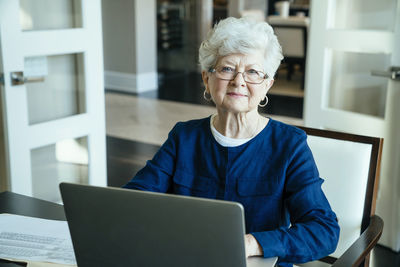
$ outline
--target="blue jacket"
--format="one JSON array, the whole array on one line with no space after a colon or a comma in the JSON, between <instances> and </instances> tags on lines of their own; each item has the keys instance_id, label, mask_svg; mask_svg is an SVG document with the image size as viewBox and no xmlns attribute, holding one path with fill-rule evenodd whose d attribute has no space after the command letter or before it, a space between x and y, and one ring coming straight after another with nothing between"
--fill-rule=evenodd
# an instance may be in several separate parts
<instances>
[{"instance_id":1,"label":"blue jacket","mask_svg":"<svg viewBox=\"0 0 400 267\"><path fill-rule=\"evenodd\" d=\"M135 177L123 187L128 188L233 201L240 202L245 208L246 233L252 233L262 247L265 257L279 256L279 266L291 266L291 263L301 263L321 258L333 252L336 248L339 236L339 228L335 214L332 210L321 188L323 181L319 175L314 159L306 141L306 135L302 130L271 119L265 128L256 136L245 144L235 147L224 147L217 143L211 132L209 118L177 123L169 134L168 138L157 153Z\"/></svg>"}]
</instances>

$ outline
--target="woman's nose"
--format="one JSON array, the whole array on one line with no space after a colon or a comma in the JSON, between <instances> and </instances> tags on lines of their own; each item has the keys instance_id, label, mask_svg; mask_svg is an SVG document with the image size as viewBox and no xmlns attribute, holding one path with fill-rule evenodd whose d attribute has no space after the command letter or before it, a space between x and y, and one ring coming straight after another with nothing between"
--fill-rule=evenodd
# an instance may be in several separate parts
<instances>
[{"instance_id":1,"label":"woman's nose","mask_svg":"<svg viewBox=\"0 0 400 267\"><path fill-rule=\"evenodd\" d=\"M242 87L246 86L246 83L244 79L244 75L243 72L237 72L235 75L234 79L230 82L234 85L237 86L244 86Z\"/></svg>"}]
</instances>

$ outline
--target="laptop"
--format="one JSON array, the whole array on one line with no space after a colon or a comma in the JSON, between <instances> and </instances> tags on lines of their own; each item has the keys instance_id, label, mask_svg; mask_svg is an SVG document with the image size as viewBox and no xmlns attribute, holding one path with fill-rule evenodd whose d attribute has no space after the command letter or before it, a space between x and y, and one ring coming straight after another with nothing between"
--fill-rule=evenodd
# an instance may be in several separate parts
<instances>
[{"instance_id":1,"label":"laptop","mask_svg":"<svg viewBox=\"0 0 400 267\"><path fill-rule=\"evenodd\" d=\"M231 267L254 267L258 266L269 267L275 265L276 258L251 257L246 261L244 240L245 230L243 207L240 203L174 195L117 188L98 187L78 184L61 183L60 188L78 267L85 267L117 266L124 267L133 266L146 267L167 266L180 267L200 266Z\"/></svg>"}]
</instances>

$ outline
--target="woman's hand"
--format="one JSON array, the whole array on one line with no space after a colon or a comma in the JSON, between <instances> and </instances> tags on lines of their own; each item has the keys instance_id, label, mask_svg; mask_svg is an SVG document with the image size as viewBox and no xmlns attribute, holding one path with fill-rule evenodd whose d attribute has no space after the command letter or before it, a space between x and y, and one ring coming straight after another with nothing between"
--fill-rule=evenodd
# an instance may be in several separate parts
<instances>
[{"instance_id":1,"label":"woman's hand","mask_svg":"<svg viewBox=\"0 0 400 267\"><path fill-rule=\"evenodd\" d=\"M261 256L263 255L263 251L262 248L258 242L253 235L249 234L246 234L245 237L245 241L246 257L257 256Z\"/></svg>"}]
</instances>

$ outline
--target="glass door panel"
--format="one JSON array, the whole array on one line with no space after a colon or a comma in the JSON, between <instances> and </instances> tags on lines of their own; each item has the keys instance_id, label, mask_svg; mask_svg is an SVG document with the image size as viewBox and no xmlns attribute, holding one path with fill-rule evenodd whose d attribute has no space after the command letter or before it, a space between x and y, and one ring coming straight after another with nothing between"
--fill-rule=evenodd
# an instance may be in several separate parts
<instances>
[{"instance_id":1,"label":"glass door panel","mask_svg":"<svg viewBox=\"0 0 400 267\"><path fill-rule=\"evenodd\" d=\"M378 70L387 69L390 65L390 59L391 55L383 54L359 53L336 51L332 51L332 59L329 89L329 101L328 106L332 108L355 112L384 118L388 79L383 78L371 75L371 70Z\"/></svg>"},{"instance_id":2,"label":"glass door panel","mask_svg":"<svg viewBox=\"0 0 400 267\"><path fill-rule=\"evenodd\" d=\"M75 139L66 139L51 145L37 148L31 150L31 162L32 178L33 196L41 199L61 203L61 198L58 187L60 182L68 182L84 184L88 184L88 159L89 155L88 150L88 144L87 136Z\"/></svg>"},{"instance_id":3,"label":"glass door panel","mask_svg":"<svg viewBox=\"0 0 400 267\"><path fill-rule=\"evenodd\" d=\"M82 22L81 1L75 0L20 0L20 23L22 31L30 31L59 29L76 28L82 27ZM42 12L45 7L46 12Z\"/></svg>"},{"instance_id":4,"label":"glass door panel","mask_svg":"<svg viewBox=\"0 0 400 267\"><path fill-rule=\"evenodd\" d=\"M25 58L25 73L27 77L37 76L39 71L44 78L44 82L26 83L25 85L27 89L28 115L30 125L66 117L82 113L85 113L85 88L83 58L83 54L67 54L63 55L38 57L31 57Z\"/></svg>"},{"instance_id":5,"label":"glass door panel","mask_svg":"<svg viewBox=\"0 0 400 267\"><path fill-rule=\"evenodd\" d=\"M380 30L393 31L395 25L397 1L395 0L378 0L380 1L372 0L337 0L335 3L335 7L333 27L337 29L357 30L361 29L370 30Z\"/></svg>"}]
</instances>

